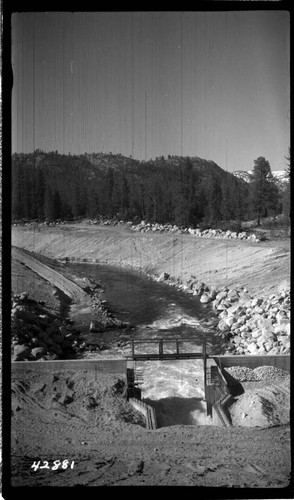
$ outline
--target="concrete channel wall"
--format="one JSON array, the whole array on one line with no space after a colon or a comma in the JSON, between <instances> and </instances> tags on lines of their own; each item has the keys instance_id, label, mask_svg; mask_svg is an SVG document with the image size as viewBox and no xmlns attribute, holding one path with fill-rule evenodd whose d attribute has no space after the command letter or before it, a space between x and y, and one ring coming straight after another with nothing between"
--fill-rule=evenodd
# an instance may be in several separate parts
<instances>
[{"instance_id":1,"label":"concrete channel wall","mask_svg":"<svg viewBox=\"0 0 294 500\"><path fill-rule=\"evenodd\" d=\"M11 362L11 369L12 373L19 370L29 370L29 369L42 372L48 370L55 371L67 369L75 371L79 370L104 372L111 373L126 374L126 359L111 360L81 359L77 360L65 360L43 361L23 361Z\"/></svg>"},{"instance_id":2,"label":"concrete channel wall","mask_svg":"<svg viewBox=\"0 0 294 500\"><path fill-rule=\"evenodd\" d=\"M215 392L211 391L207 391L208 397L212 400L213 396L215 399L214 403L212 402L212 415L213 425L222 426L232 426L231 422L230 413L228 407L231 400L231 396L226 382L222 373L222 368L233 366L243 366L254 369L259 366L274 366L277 368L290 372L290 356L286 355L264 356L254 356L252 355L248 356L236 355L230 356L220 356L216 357L212 356L218 367L219 375L224 383L221 383Z\"/></svg>"},{"instance_id":3,"label":"concrete channel wall","mask_svg":"<svg viewBox=\"0 0 294 500\"><path fill-rule=\"evenodd\" d=\"M231 426L231 420L229 411L228 407L231 401L231 394L229 390L227 382L224 377L221 369L218 365L218 377L220 382L217 388L216 396L216 400L212 406L212 418L214 425L222 426L227 427Z\"/></svg>"},{"instance_id":4,"label":"concrete channel wall","mask_svg":"<svg viewBox=\"0 0 294 500\"><path fill-rule=\"evenodd\" d=\"M143 401L136 398L129 398L129 402L135 409L143 414L146 420L146 425L147 429L151 429L153 430L157 428L157 423L155 409L148 405Z\"/></svg>"},{"instance_id":5,"label":"concrete channel wall","mask_svg":"<svg viewBox=\"0 0 294 500\"><path fill-rule=\"evenodd\" d=\"M230 394L226 394L212 406L212 415L213 425L227 427L232 426L230 414L228 408L229 405L232 399Z\"/></svg>"}]
</instances>

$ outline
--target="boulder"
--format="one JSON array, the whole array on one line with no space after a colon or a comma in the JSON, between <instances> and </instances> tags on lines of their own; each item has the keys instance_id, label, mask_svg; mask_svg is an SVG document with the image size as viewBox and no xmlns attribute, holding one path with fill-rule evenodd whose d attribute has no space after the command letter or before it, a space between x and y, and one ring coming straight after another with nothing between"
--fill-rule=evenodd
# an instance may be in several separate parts
<instances>
[{"instance_id":1,"label":"boulder","mask_svg":"<svg viewBox=\"0 0 294 500\"><path fill-rule=\"evenodd\" d=\"M223 332L227 331L229 328L223 320L221 320L218 324L218 329Z\"/></svg>"},{"instance_id":2,"label":"boulder","mask_svg":"<svg viewBox=\"0 0 294 500\"><path fill-rule=\"evenodd\" d=\"M213 289L209 292L209 298L210 296L211 300L214 300L216 298L217 294L217 290Z\"/></svg>"},{"instance_id":3,"label":"boulder","mask_svg":"<svg viewBox=\"0 0 294 500\"><path fill-rule=\"evenodd\" d=\"M16 344L13 349L13 353L16 357L16 360L21 360L25 359L30 356L31 352L31 349L27 346L23 344Z\"/></svg>"},{"instance_id":4,"label":"boulder","mask_svg":"<svg viewBox=\"0 0 294 500\"><path fill-rule=\"evenodd\" d=\"M31 350L31 352L32 356L37 359L40 359L45 353L46 355L46 349L43 347L36 347Z\"/></svg>"},{"instance_id":5,"label":"boulder","mask_svg":"<svg viewBox=\"0 0 294 500\"><path fill-rule=\"evenodd\" d=\"M273 342L269 340L270 341L268 341L264 343L264 347L267 352L271 350L273 347Z\"/></svg>"},{"instance_id":6,"label":"boulder","mask_svg":"<svg viewBox=\"0 0 294 500\"><path fill-rule=\"evenodd\" d=\"M251 307L253 307L261 305L263 301L263 299L259 298L254 298L251 302Z\"/></svg>"},{"instance_id":7,"label":"boulder","mask_svg":"<svg viewBox=\"0 0 294 500\"><path fill-rule=\"evenodd\" d=\"M232 299L224 299L223 301L222 299L222 304L226 309L230 307L232 305L231 300Z\"/></svg>"},{"instance_id":8,"label":"boulder","mask_svg":"<svg viewBox=\"0 0 294 500\"><path fill-rule=\"evenodd\" d=\"M228 314L231 315L242 309L242 305L238 303L239 304L234 304L230 306L227 310Z\"/></svg>"},{"instance_id":9,"label":"boulder","mask_svg":"<svg viewBox=\"0 0 294 500\"><path fill-rule=\"evenodd\" d=\"M236 320L235 321L235 317L231 315L232 316L229 316L224 320L227 326L230 327L231 327Z\"/></svg>"},{"instance_id":10,"label":"boulder","mask_svg":"<svg viewBox=\"0 0 294 500\"><path fill-rule=\"evenodd\" d=\"M258 347L260 347L267 341L266 336L265 338L262 334L261 336L257 338L256 343Z\"/></svg>"},{"instance_id":11,"label":"boulder","mask_svg":"<svg viewBox=\"0 0 294 500\"><path fill-rule=\"evenodd\" d=\"M256 329L252 331L251 334L252 338L254 339L258 338L261 334L261 333L260 329Z\"/></svg>"},{"instance_id":12,"label":"boulder","mask_svg":"<svg viewBox=\"0 0 294 500\"><path fill-rule=\"evenodd\" d=\"M90 334L91 333L101 333L105 331L105 329L104 325L100 322L95 322L91 321L89 329Z\"/></svg>"},{"instance_id":13,"label":"boulder","mask_svg":"<svg viewBox=\"0 0 294 500\"><path fill-rule=\"evenodd\" d=\"M58 360L59 358L58 354L54 353L50 353L50 355L46 355L46 359L51 360Z\"/></svg>"},{"instance_id":14,"label":"boulder","mask_svg":"<svg viewBox=\"0 0 294 500\"><path fill-rule=\"evenodd\" d=\"M227 292L225 291L221 291L223 292L219 292L216 296L216 299L220 301L221 300L227 297Z\"/></svg>"},{"instance_id":15,"label":"boulder","mask_svg":"<svg viewBox=\"0 0 294 500\"><path fill-rule=\"evenodd\" d=\"M254 309L255 312L261 315L262 314L265 312L263 307L259 306L255 306Z\"/></svg>"},{"instance_id":16,"label":"boulder","mask_svg":"<svg viewBox=\"0 0 294 500\"><path fill-rule=\"evenodd\" d=\"M237 291L238 290L232 289L228 291L227 296L230 300L237 300L239 299L239 295Z\"/></svg>"},{"instance_id":17,"label":"boulder","mask_svg":"<svg viewBox=\"0 0 294 500\"><path fill-rule=\"evenodd\" d=\"M168 273L164 272L159 276L159 278L157 280L158 282L165 281L168 279L169 279L170 275Z\"/></svg>"},{"instance_id":18,"label":"boulder","mask_svg":"<svg viewBox=\"0 0 294 500\"><path fill-rule=\"evenodd\" d=\"M251 354L257 354L258 350L258 349L257 345L254 342L250 343L247 347L247 351Z\"/></svg>"},{"instance_id":19,"label":"boulder","mask_svg":"<svg viewBox=\"0 0 294 500\"><path fill-rule=\"evenodd\" d=\"M280 331L283 332L289 331L289 335L290 333L290 324L288 316L286 319L286 317L282 319L280 319L279 323Z\"/></svg>"},{"instance_id":20,"label":"boulder","mask_svg":"<svg viewBox=\"0 0 294 500\"><path fill-rule=\"evenodd\" d=\"M211 302L211 297L205 293L201 295L200 300L201 303L207 303Z\"/></svg>"},{"instance_id":21,"label":"boulder","mask_svg":"<svg viewBox=\"0 0 294 500\"><path fill-rule=\"evenodd\" d=\"M223 310L219 315L219 317L220 319L224 320L228 317L228 313L227 310Z\"/></svg>"}]
</instances>

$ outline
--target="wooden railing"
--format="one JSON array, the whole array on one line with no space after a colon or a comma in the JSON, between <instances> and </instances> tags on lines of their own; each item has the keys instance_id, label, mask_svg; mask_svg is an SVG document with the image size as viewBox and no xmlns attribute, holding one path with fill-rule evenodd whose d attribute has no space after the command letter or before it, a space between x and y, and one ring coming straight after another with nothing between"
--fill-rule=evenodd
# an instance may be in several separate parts
<instances>
[{"instance_id":1,"label":"wooden railing","mask_svg":"<svg viewBox=\"0 0 294 500\"><path fill-rule=\"evenodd\" d=\"M205 342L200 345L198 341L194 338L165 338L157 339L151 338L153 339L135 340L130 341L131 345L131 359L135 360L160 359L181 359L206 358L206 347ZM138 352L135 348L143 344L154 344L158 346L158 351L146 353ZM195 352L190 352L186 350L183 350L183 344L187 344L187 343L196 345L202 349ZM167 351L167 344L169 347L169 351ZM171 345L173 347L171 350Z\"/></svg>"}]
</instances>

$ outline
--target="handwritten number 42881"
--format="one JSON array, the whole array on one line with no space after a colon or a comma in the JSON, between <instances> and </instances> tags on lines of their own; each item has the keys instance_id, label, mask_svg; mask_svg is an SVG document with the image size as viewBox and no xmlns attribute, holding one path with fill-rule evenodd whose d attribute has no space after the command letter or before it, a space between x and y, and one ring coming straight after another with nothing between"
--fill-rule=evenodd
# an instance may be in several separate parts
<instances>
[{"instance_id":1,"label":"handwritten number 42881","mask_svg":"<svg viewBox=\"0 0 294 500\"><path fill-rule=\"evenodd\" d=\"M39 469L47 469L56 470L60 468L64 470L68 468L73 469L74 467L74 461L69 462L69 460L65 460L61 461L59 460L54 460L52 466L50 466L48 461L37 461L39 462L34 461L34 462L31 466L35 472ZM43 465L40 464L42 463Z\"/></svg>"}]
</instances>

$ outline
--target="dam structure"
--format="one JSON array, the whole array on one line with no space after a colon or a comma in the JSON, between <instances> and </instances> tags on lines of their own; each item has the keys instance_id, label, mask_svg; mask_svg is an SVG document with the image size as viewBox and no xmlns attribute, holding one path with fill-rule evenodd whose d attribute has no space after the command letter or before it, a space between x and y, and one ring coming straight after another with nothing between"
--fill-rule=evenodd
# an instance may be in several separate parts
<instances>
[{"instance_id":1,"label":"dam structure","mask_svg":"<svg viewBox=\"0 0 294 500\"><path fill-rule=\"evenodd\" d=\"M191 368L194 373L193 361L197 362L195 366L195 388L201 386L202 399L206 415L212 425L228 427L232 425L229 408L232 398L228 384L223 371L227 367L242 366L254 369L260 366L272 366L290 372L290 355L284 355L246 355L215 355L211 353L207 354L206 342L200 342L192 338L171 338L167 337L158 339L152 338L141 340L129 340L130 350L128 355L117 359L74 359L47 361L11 361L11 374L28 369L39 372L61 370L90 371L95 373L95 378L99 376L99 372L114 373L123 378L126 385L125 396L131 405L145 416L147 429L154 429L158 427L156 412L153 406L146 402L142 396L141 386L148 375L144 373L145 362L151 364L151 372L156 370L156 363L163 361L176 363L185 360L191 360ZM199 361L202 362L202 376L196 379L197 371L199 372Z\"/></svg>"},{"instance_id":2,"label":"dam structure","mask_svg":"<svg viewBox=\"0 0 294 500\"><path fill-rule=\"evenodd\" d=\"M220 368L212 357L207 355L206 346L206 342L199 343L195 338L166 338L157 339L131 340L131 354L127 358L126 378L127 382L127 397L133 406L136 401L136 408L140 411L139 400L143 403L144 407L143 411L145 415L154 414L154 409L142 401L140 386L143 382L142 370L138 370L135 362L150 361L193 360L203 360L203 378L204 402L206 402L206 410L207 416L211 417L214 424L219 425L227 426L231 425L229 414L226 410L231 397L227 383ZM152 423L152 416L146 416L146 422ZM142 352L142 346L149 347L148 352ZM150 353L150 346L154 347ZM153 421L157 421L154 416ZM151 424L151 429L155 426ZM190 349L194 346L193 350Z\"/></svg>"}]
</instances>

